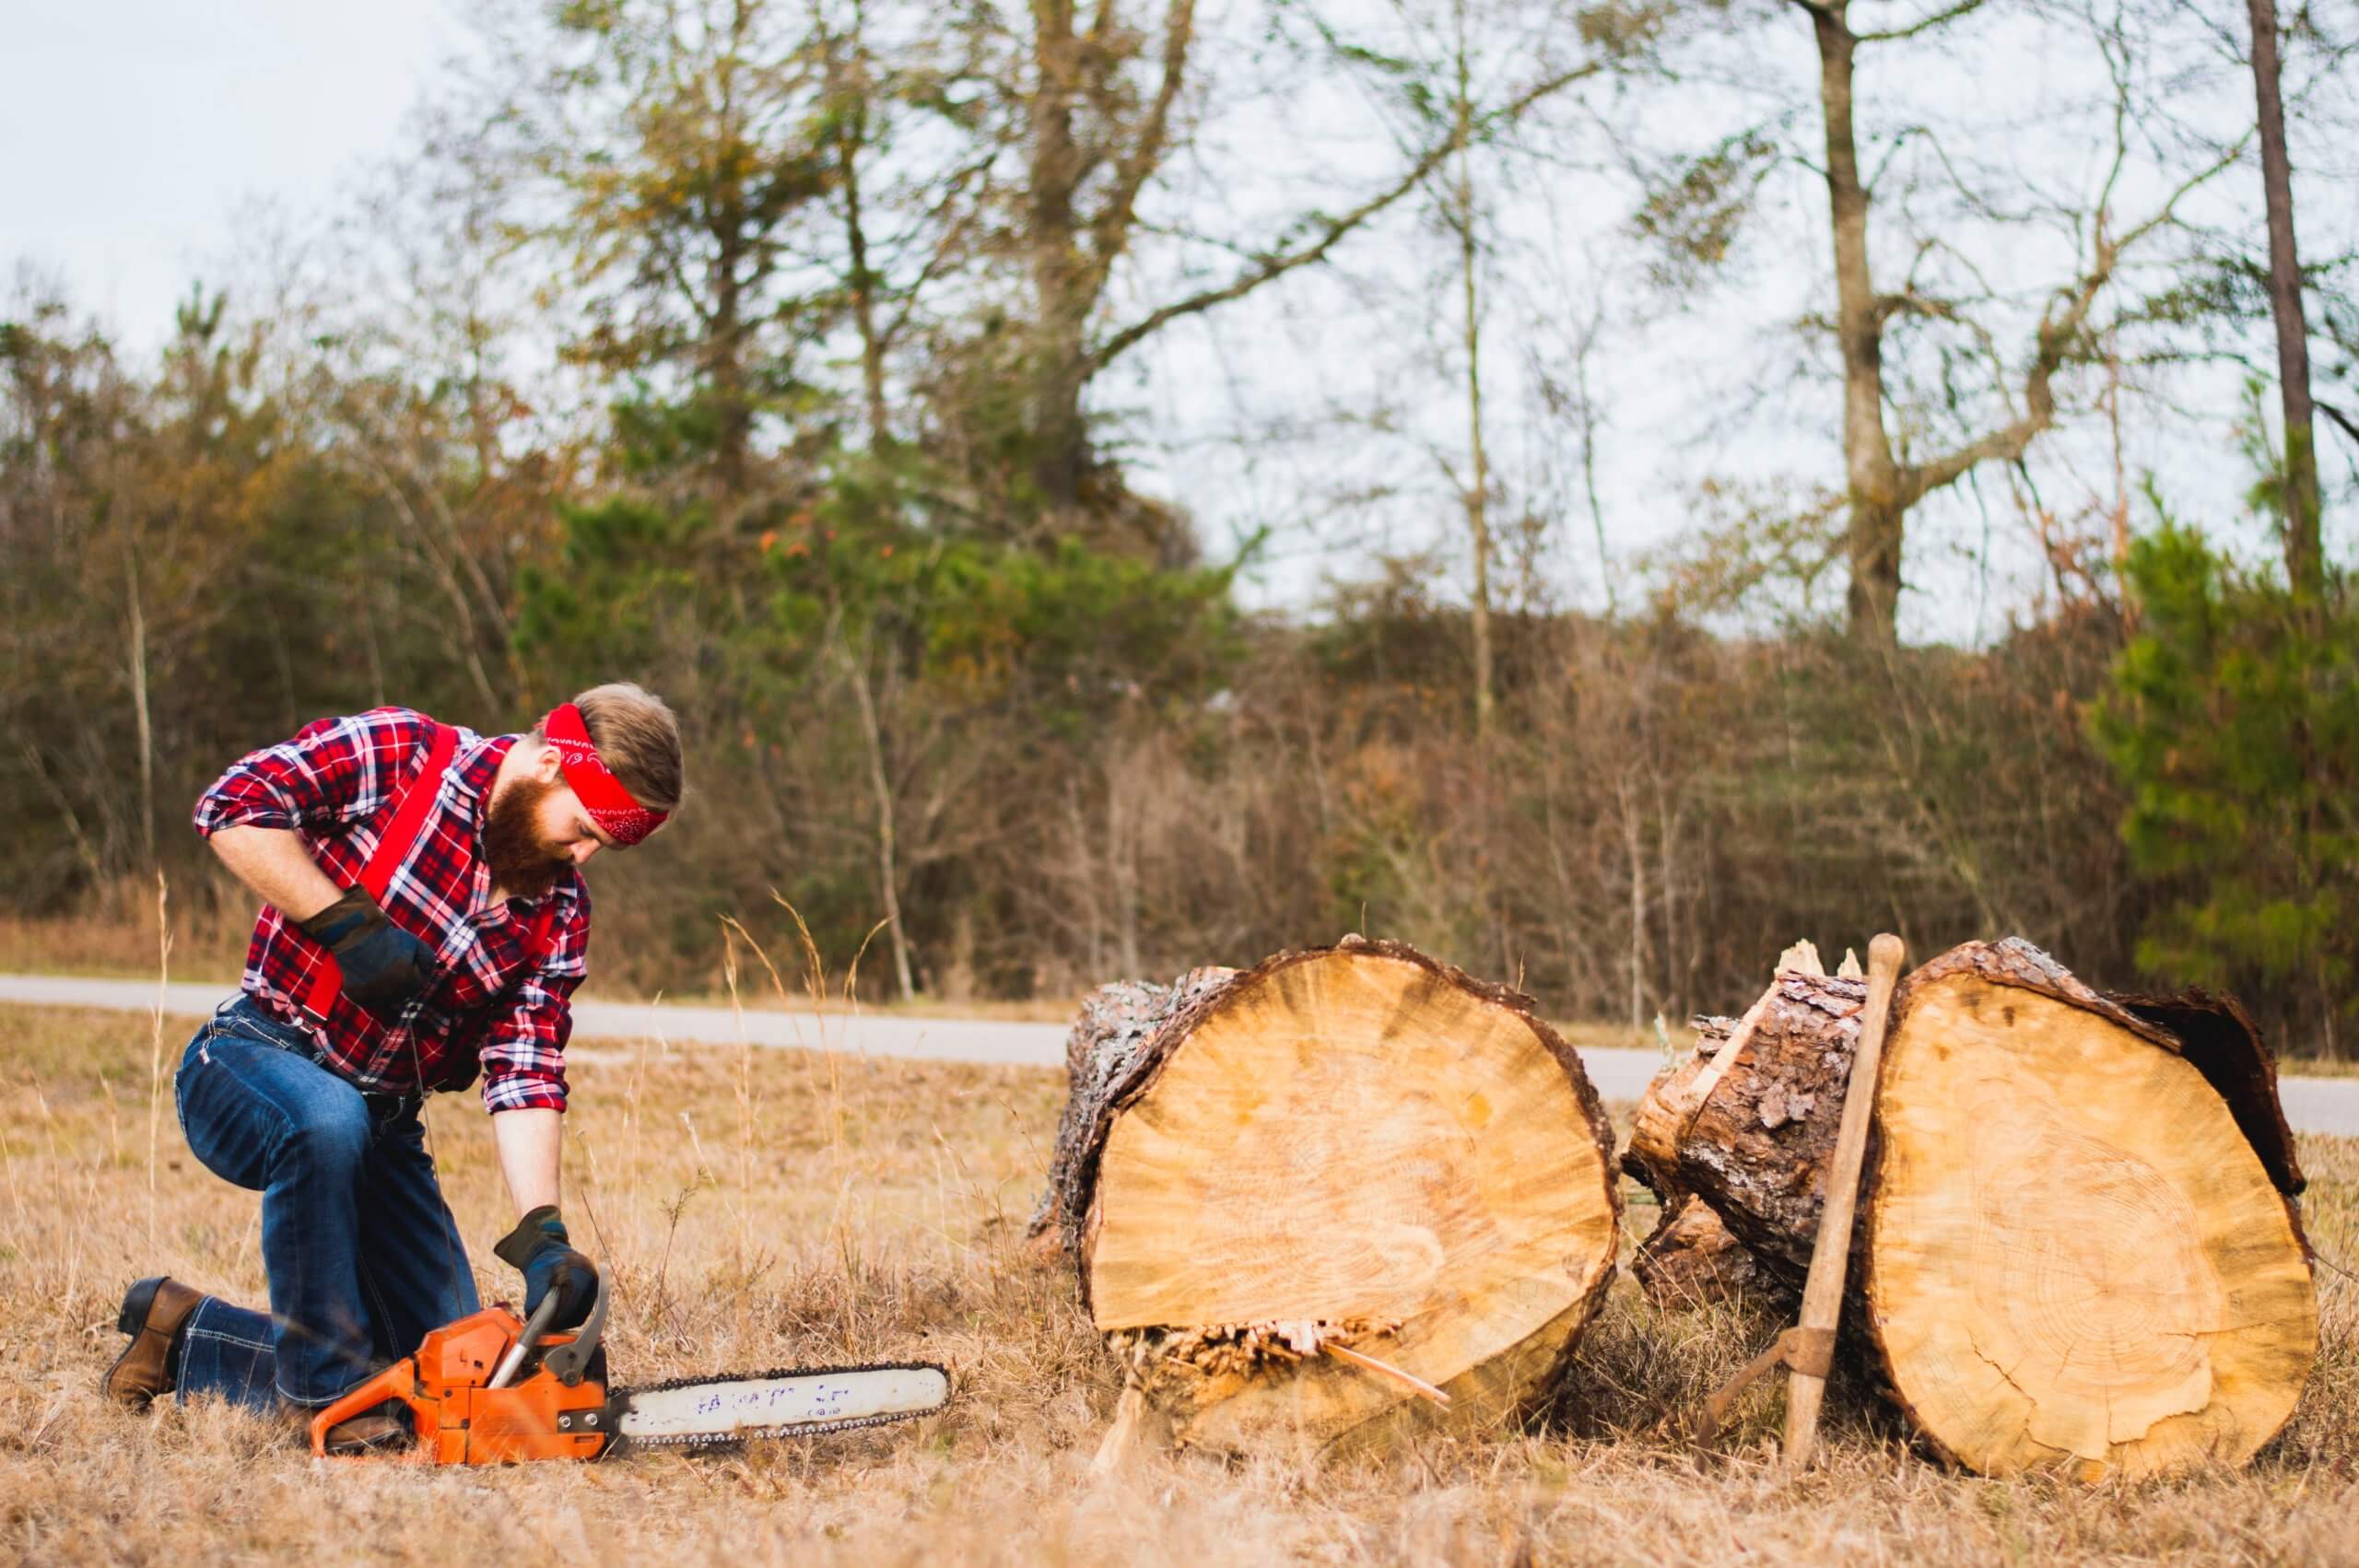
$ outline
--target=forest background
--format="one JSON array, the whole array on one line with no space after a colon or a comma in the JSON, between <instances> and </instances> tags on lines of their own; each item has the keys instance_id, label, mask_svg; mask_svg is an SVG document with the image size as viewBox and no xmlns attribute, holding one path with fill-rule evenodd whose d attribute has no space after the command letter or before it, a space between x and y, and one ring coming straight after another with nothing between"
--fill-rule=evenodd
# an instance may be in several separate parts
<instances>
[{"instance_id":1,"label":"forest background","mask_svg":"<svg viewBox=\"0 0 2359 1568\"><path fill-rule=\"evenodd\" d=\"M2351 1055L2359 1011L2359 612L2349 583L2359 476L2353 50L2359 6L2140 0L1097 0L509 1L417 111L403 156L358 174L336 207L254 225L162 334L95 319L65 278L22 264L0 307L0 909L20 940L45 921L152 922L158 872L204 951L232 958L247 906L184 827L189 802L229 760L319 716L397 701L489 731L517 729L582 685L636 677L676 705L690 741L691 803L653 848L598 863L600 983L677 993L718 984L730 918L773 944L801 912L825 961L871 998L1044 998L1367 931L1522 984L1559 1016L1646 1022L1742 1005L1788 941L2027 935L2099 984L2232 987L2298 1055Z\"/></svg>"}]
</instances>

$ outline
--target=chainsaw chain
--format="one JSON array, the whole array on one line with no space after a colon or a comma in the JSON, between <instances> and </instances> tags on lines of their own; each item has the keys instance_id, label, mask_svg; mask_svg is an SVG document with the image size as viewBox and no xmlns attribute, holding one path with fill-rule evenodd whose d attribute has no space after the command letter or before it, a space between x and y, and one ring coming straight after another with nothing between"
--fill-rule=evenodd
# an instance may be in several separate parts
<instances>
[{"instance_id":1,"label":"chainsaw chain","mask_svg":"<svg viewBox=\"0 0 2359 1568\"><path fill-rule=\"evenodd\" d=\"M792 1423L781 1426L739 1429L723 1433L687 1433L667 1436L638 1436L622 1433L618 1427L606 1453L659 1448L724 1448L762 1438L811 1435L876 1426L931 1414L936 1410L899 1411L818 1423ZM867 1363L849 1365L796 1367L707 1376L686 1376L656 1384L609 1391L608 1409L626 1408L630 1397L687 1387L783 1378L892 1370L931 1370L942 1374L946 1389L952 1387L950 1373L938 1363Z\"/></svg>"}]
</instances>

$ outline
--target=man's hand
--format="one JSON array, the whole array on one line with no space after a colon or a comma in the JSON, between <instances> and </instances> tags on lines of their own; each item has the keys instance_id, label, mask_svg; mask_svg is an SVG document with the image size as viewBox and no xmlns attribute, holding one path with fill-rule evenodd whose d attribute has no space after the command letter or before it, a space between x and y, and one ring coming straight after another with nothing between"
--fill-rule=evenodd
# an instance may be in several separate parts
<instances>
[{"instance_id":1,"label":"man's hand","mask_svg":"<svg viewBox=\"0 0 2359 1568\"><path fill-rule=\"evenodd\" d=\"M366 890L355 886L317 914L297 922L301 930L334 952L341 970L345 996L388 1023L398 1015L404 1004L423 989L430 977L433 954L426 944L393 924Z\"/></svg>"},{"instance_id":2,"label":"man's hand","mask_svg":"<svg viewBox=\"0 0 2359 1568\"><path fill-rule=\"evenodd\" d=\"M556 1205L545 1205L528 1211L494 1249L497 1256L522 1272L526 1285L524 1314L528 1319L551 1290L558 1293L559 1305L550 1326L555 1330L569 1329L583 1323L594 1303L601 1284L594 1264L572 1247Z\"/></svg>"}]
</instances>

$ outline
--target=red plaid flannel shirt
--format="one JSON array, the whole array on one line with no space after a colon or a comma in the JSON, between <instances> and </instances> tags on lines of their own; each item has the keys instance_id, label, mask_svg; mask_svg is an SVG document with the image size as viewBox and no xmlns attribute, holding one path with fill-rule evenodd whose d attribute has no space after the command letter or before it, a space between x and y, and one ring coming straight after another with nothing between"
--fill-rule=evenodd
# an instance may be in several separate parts
<instances>
[{"instance_id":1,"label":"red plaid flannel shirt","mask_svg":"<svg viewBox=\"0 0 2359 1568\"><path fill-rule=\"evenodd\" d=\"M294 930L276 907L263 908L250 948L242 988L280 1019L310 1031L347 1080L371 1093L463 1090L482 1070L484 1100L490 1110L565 1106L564 1050L571 1030L570 996L584 976L591 909L586 885L569 872L543 897L557 900L546 951L525 952L538 900L493 902L480 839L492 782L515 736L483 737L459 728L457 748L434 807L381 902L389 918L434 951L435 978L390 1026L338 993L323 1025L299 1004L325 951ZM341 888L354 886L389 821L393 793L425 763L430 731L424 715L388 707L353 717L317 720L288 743L252 753L233 765L197 802L194 823L204 837L236 825L295 830L321 869Z\"/></svg>"}]
</instances>

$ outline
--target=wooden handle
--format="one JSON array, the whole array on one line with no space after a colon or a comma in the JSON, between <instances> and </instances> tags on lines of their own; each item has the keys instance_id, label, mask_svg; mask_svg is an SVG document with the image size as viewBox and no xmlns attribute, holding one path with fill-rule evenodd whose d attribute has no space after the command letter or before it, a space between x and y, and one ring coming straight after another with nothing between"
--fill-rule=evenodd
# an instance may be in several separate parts
<instances>
[{"instance_id":1,"label":"wooden handle","mask_svg":"<svg viewBox=\"0 0 2359 1568\"><path fill-rule=\"evenodd\" d=\"M1801 1329L1832 1332L1837 1324L1844 1293L1860 1173L1871 1124L1890 1007L1906 949L1899 937L1882 932L1871 943L1868 985L1858 1048L1852 1064L1801 1312ZM1808 1461L1814 1442L1825 1376L1796 1368L1790 1382L1783 1453L1786 1466L1798 1469Z\"/></svg>"}]
</instances>

